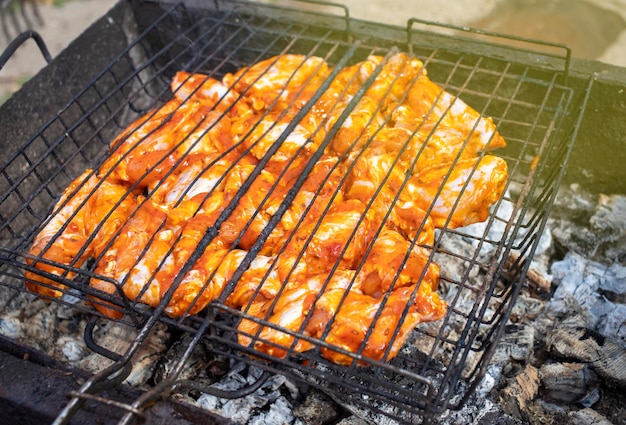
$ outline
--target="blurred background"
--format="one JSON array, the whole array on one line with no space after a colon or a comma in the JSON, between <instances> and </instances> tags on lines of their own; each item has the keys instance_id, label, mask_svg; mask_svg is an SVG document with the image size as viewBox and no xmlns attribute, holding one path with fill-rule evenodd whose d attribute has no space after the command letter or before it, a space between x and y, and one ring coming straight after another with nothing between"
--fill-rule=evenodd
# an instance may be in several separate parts
<instances>
[{"instance_id":1,"label":"blurred background","mask_svg":"<svg viewBox=\"0 0 626 425\"><path fill-rule=\"evenodd\" d=\"M410 17L469 27L569 45L574 57L597 60L611 64L626 67L626 0L388 0L335 0L349 8L351 17L382 23L404 26ZM105 14L118 0L0 0L0 52L3 52L13 38L26 29L33 29L41 35L53 58L95 20ZM46 63L34 42L29 39L11 58L0 72L0 104L37 72ZM298 6L298 2L286 0L265 0L273 3Z\"/></svg>"}]
</instances>

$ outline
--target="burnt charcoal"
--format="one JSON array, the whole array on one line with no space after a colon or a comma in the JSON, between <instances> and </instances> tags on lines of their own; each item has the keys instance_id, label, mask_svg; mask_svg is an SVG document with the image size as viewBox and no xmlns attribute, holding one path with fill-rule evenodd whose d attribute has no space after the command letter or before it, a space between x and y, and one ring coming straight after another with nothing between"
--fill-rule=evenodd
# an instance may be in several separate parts
<instances>
[{"instance_id":1,"label":"burnt charcoal","mask_svg":"<svg viewBox=\"0 0 626 425\"><path fill-rule=\"evenodd\" d=\"M624 304L614 303L602 296L600 292L602 287L612 288L621 287L620 280L624 273L623 267L615 265L608 266L604 264L592 261L578 254L568 253L564 259L552 265L553 281L556 287L552 302L572 298L583 308L587 317L587 322L585 326L596 330L606 336L614 339L623 344L626 343L626 330L622 325L626 319L626 308Z\"/></svg>"},{"instance_id":2,"label":"burnt charcoal","mask_svg":"<svg viewBox=\"0 0 626 425\"><path fill-rule=\"evenodd\" d=\"M589 408L585 408L577 411L570 412L568 416L569 424L574 425L615 425L605 417L599 413L594 410Z\"/></svg>"},{"instance_id":3,"label":"burnt charcoal","mask_svg":"<svg viewBox=\"0 0 626 425\"><path fill-rule=\"evenodd\" d=\"M534 399L537 395L539 390L539 374L538 369L528 364L525 369L512 380L509 383L500 393L502 409L506 413L514 417L523 418L528 418L529 414L529 407Z\"/></svg>"},{"instance_id":4,"label":"burnt charcoal","mask_svg":"<svg viewBox=\"0 0 626 425\"><path fill-rule=\"evenodd\" d=\"M605 378L621 387L626 387L626 349L621 345L616 342L585 328L578 327L574 328L563 326L559 326L552 333L548 339L549 346L554 352L563 357L576 359L580 361L588 363L601 375Z\"/></svg>"},{"instance_id":5,"label":"burnt charcoal","mask_svg":"<svg viewBox=\"0 0 626 425\"><path fill-rule=\"evenodd\" d=\"M305 398L302 404L298 405L294 408L294 416L298 418L308 425L322 425L337 418L340 414L337 404L330 398L320 391L315 390L311 390Z\"/></svg>"},{"instance_id":6,"label":"burnt charcoal","mask_svg":"<svg viewBox=\"0 0 626 425\"><path fill-rule=\"evenodd\" d=\"M597 204L597 198L592 193L585 191L579 184L573 183L568 186L561 187L555 200L552 210L551 215L556 218L562 218L573 224L583 225L587 223L590 217L592 216Z\"/></svg>"},{"instance_id":7,"label":"burnt charcoal","mask_svg":"<svg viewBox=\"0 0 626 425\"><path fill-rule=\"evenodd\" d=\"M188 379L203 378L207 377L205 370L209 369L211 365L218 365L214 362L215 358L211 353L211 347L207 340L201 340L193 349L185 364L178 372L177 379ZM166 379L179 364L181 358L190 345L194 335L183 333L178 340L174 341L156 365L154 375L152 379L156 385ZM209 372L209 377L217 375L220 376L224 375L228 369L228 364L223 364L221 370L214 369Z\"/></svg>"},{"instance_id":8,"label":"burnt charcoal","mask_svg":"<svg viewBox=\"0 0 626 425\"><path fill-rule=\"evenodd\" d=\"M590 401L589 394L598 387L599 381L598 376L589 365L577 363L555 363L543 365L540 369L539 374L543 390L546 397L550 400L568 403L579 403L586 399Z\"/></svg>"},{"instance_id":9,"label":"burnt charcoal","mask_svg":"<svg viewBox=\"0 0 626 425\"><path fill-rule=\"evenodd\" d=\"M343 419L339 422L338 421L337 425L369 425L365 420L355 415L352 415L348 417Z\"/></svg>"},{"instance_id":10,"label":"burnt charcoal","mask_svg":"<svg viewBox=\"0 0 626 425\"><path fill-rule=\"evenodd\" d=\"M298 397L297 389L285 376L276 374L271 376L255 391L245 396L237 398L223 398L204 393L197 399L196 404L201 407L219 415L230 419L236 423L247 424L280 423L290 424L294 421L293 409L293 400ZM235 392L256 383L263 374L263 369L241 362L231 364L231 370L220 380L210 386L227 392Z\"/></svg>"},{"instance_id":11,"label":"burnt charcoal","mask_svg":"<svg viewBox=\"0 0 626 425\"><path fill-rule=\"evenodd\" d=\"M585 226L574 224L567 220L556 220L550 229L558 249L564 252L574 251L586 256L593 256L597 249L598 242L594 234Z\"/></svg>"},{"instance_id":12,"label":"burnt charcoal","mask_svg":"<svg viewBox=\"0 0 626 425\"><path fill-rule=\"evenodd\" d=\"M512 324L506 326L502 337L497 347L492 359L492 363L516 361L521 361L525 362L529 361L533 353L534 341L534 327L521 324Z\"/></svg>"},{"instance_id":13,"label":"burnt charcoal","mask_svg":"<svg viewBox=\"0 0 626 425\"><path fill-rule=\"evenodd\" d=\"M606 195L600 194L598 204L593 216L589 219L590 227L597 236L600 243L604 245L603 248L611 251L611 257L615 258L620 255L626 252L626 196L622 195Z\"/></svg>"},{"instance_id":14,"label":"burnt charcoal","mask_svg":"<svg viewBox=\"0 0 626 425\"><path fill-rule=\"evenodd\" d=\"M626 195L606 195L600 194L594 204L594 208L586 221L582 220L575 221L564 212L559 215L559 219L555 220L552 230L553 235L559 245L565 247L567 251L573 251L597 261L615 262L623 258L626 253Z\"/></svg>"},{"instance_id":15,"label":"burnt charcoal","mask_svg":"<svg viewBox=\"0 0 626 425\"><path fill-rule=\"evenodd\" d=\"M594 387L581 399L577 402L584 407L590 407L597 403L600 399L601 395L599 387Z\"/></svg>"}]
</instances>

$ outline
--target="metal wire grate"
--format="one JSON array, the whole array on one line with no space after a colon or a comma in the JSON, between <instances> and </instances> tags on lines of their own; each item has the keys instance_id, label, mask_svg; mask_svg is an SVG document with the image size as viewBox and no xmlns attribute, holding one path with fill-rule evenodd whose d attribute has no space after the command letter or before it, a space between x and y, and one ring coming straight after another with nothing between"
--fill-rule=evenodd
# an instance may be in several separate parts
<instances>
[{"instance_id":1,"label":"metal wire grate","mask_svg":"<svg viewBox=\"0 0 626 425\"><path fill-rule=\"evenodd\" d=\"M116 135L134 120L172 98L169 82L178 70L201 73L217 79L246 66L277 55L296 54L320 57L338 70L374 55L385 57L396 51L409 51L423 61L431 79L487 117L492 117L508 146L495 152L507 161L509 173L505 194L494 206L486 223L468 228L443 227L436 232L434 244L427 246L430 262L441 266L440 291L449 303L446 316L439 322L425 323L414 330L396 357L389 361L373 360L274 324L229 306L225 301L233 287L261 249L267 231L254 243L222 295L197 316L174 318L165 315L166 302L152 309L114 293L108 295L85 284L98 276L91 267L54 265L68 272L64 276L46 275L69 288L65 297L53 299L94 317L86 336L88 347L114 360L114 365L97 375L74 394L58 421L67 420L86 398L97 399L98 383L127 374L133 352L142 344L157 321L193 335L174 372L139 399L130 403L124 421L130 421L152 401L173 388L192 388L212 392L192 382L180 383L177 375L198 340L209 340L214 353L257 365L324 389L341 399L401 421L427 420L446 409L460 407L483 375L515 299L538 242L563 169L561 165L567 157L577 125L578 113L571 113L573 92L561 83L567 75L567 56L563 70L529 66L527 61L503 58L500 52L491 57L488 50L473 48L492 44L416 30L412 20L405 32L371 24L364 35L341 7L337 16L316 10L335 6L322 3L307 11L247 3L217 1L211 6L186 6L179 3L167 9L152 2L132 2L139 36L62 110L8 158L1 168L0 191L0 284L22 290L24 270L38 271L26 263L29 247L53 205L68 185L87 168L96 168L105 161L107 148ZM241 344L239 322L245 318L312 344L312 349L301 353L292 347L280 358ZM117 353L98 345L92 335L95 321L111 320L91 306L95 301L125 314L119 321L138 328L137 337L127 352ZM349 365L339 365L323 357L324 349L333 349L352 359ZM293 125L278 137L276 150L314 102L309 102L294 118ZM195 255L200 255L217 231L217 224L203 238ZM321 156L329 137L312 156L311 168ZM321 96L332 80L333 73L311 99ZM347 107L343 120L358 101L358 95ZM224 220L235 208L238 198L225 211ZM520 49L517 54L543 55L534 51ZM272 345L272 341L262 341L259 334L246 337ZM516 261L508 262L511 253L516 253ZM305 173L295 187L304 183Z\"/></svg>"}]
</instances>

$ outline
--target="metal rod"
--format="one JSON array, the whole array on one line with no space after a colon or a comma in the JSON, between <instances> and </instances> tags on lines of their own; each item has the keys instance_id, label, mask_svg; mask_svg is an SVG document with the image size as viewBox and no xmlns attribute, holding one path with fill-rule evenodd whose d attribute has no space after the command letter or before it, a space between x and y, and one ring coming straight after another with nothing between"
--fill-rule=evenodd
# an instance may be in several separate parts
<instances>
[{"instance_id":1,"label":"metal rod","mask_svg":"<svg viewBox=\"0 0 626 425\"><path fill-rule=\"evenodd\" d=\"M23 43L32 38L36 43L42 55L48 64L51 62L52 58L42 37L35 31L31 30L27 30L18 35L15 39L11 41L0 57L0 71L12 56Z\"/></svg>"}]
</instances>

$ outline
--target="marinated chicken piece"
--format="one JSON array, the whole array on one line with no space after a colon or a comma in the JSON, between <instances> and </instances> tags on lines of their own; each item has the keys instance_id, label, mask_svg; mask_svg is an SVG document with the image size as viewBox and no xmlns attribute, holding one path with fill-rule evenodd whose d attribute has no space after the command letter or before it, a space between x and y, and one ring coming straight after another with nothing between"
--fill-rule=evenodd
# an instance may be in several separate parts
<instances>
[{"instance_id":1,"label":"marinated chicken piece","mask_svg":"<svg viewBox=\"0 0 626 425\"><path fill-rule=\"evenodd\" d=\"M315 129L312 130L301 125L297 124L293 130L287 133L286 132L289 125L288 117L283 117L282 120L277 121L278 117L269 114L256 121L252 122L250 131L245 134L243 145L255 158L259 159L263 158L276 143L280 143L277 147L276 151L273 156L274 161L285 163L296 156L298 151L305 147L311 142L311 138Z\"/></svg>"},{"instance_id":2,"label":"marinated chicken piece","mask_svg":"<svg viewBox=\"0 0 626 425\"><path fill-rule=\"evenodd\" d=\"M404 200L398 200L398 194L408 179L408 175L403 163L399 160L398 153L389 153L380 149L386 139L377 137L374 140L376 144L370 146L361 152L361 156L353 162L346 181L345 198L350 199L357 199L366 204L371 203L371 209L375 211L379 221L384 221L387 226L400 232L407 239L414 240L421 245L433 244L434 238L434 229L432 221L426 213L413 202Z\"/></svg>"},{"instance_id":3,"label":"marinated chicken piece","mask_svg":"<svg viewBox=\"0 0 626 425\"><path fill-rule=\"evenodd\" d=\"M358 148L372 136L373 132L382 127L386 121L383 115L387 108L386 104L394 104L406 97L406 86L418 76L424 66L422 62L403 53L397 53L387 59L377 56L371 56L362 63L360 70L368 70L358 73L358 81L362 86L373 73L375 78L362 97L350 115L342 125L332 143L333 149L339 154ZM345 106L334 110L341 113L352 97L347 97L343 102Z\"/></svg>"},{"instance_id":4,"label":"marinated chicken piece","mask_svg":"<svg viewBox=\"0 0 626 425\"><path fill-rule=\"evenodd\" d=\"M507 177L507 164L502 158L491 155L487 155L482 158L475 158L458 161L456 164L450 163L443 164L427 169L412 177L402 194L400 198L411 200L420 208L429 210L435 227L441 228L445 227L454 228L462 227L486 220L489 214L489 209L501 196L505 186Z\"/></svg>"},{"instance_id":5,"label":"marinated chicken piece","mask_svg":"<svg viewBox=\"0 0 626 425\"><path fill-rule=\"evenodd\" d=\"M356 93L361 85L359 81L359 74L370 75L377 64L373 59L344 68L338 72L328 88L321 96L315 104L302 120L302 124L307 128L317 129L317 137L322 139L327 136L332 127ZM316 140L316 146L320 142Z\"/></svg>"},{"instance_id":6,"label":"marinated chicken piece","mask_svg":"<svg viewBox=\"0 0 626 425\"><path fill-rule=\"evenodd\" d=\"M335 156L323 155L315 164L276 227L271 233L262 251L266 255L276 254L285 244L287 237L299 226L304 226L313 222L323 215L331 205L343 201L343 193L338 189L345 175L342 165ZM298 175L286 180L286 184L289 188ZM268 212L276 212L272 210Z\"/></svg>"},{"instance_id":7,"label":"marinated chicken piece","mask_svg":"<svg viewBox=\"0 0 626 425\"><path fill-rule=\"evenodd\" d=\"M286 190L284 186L278 187L275 177L269 172L262 170L260 174L254 178L249 190L242 196L230 217L221 225L219 233L222 238L247 250L251 248L268 224L271 215L267 212L267 208L276 203L280 203Z\"/></svg>"},{"instance_id":8,"label":"marinated chicken piece","mask_svg":"<svg viewBox=\"0 0 626 425\"><path fill-rule=\"evenodd\" d=\"M378 299L389 290L411 285L421 281L434 289L438 287L439 267L429 259L430 252L424 248L413 245L398 233L384 227L364 257L363 262L360 266L357 277L360 287L360 292Z\"/></svg>"},{"instance_id":9,"label":"marinated chicken piece","mask_svg":"<svg viewBox=\"0 0 626 425\"><path fill-rule=\"evenodd\" d=\"M398 135L409 135L402 140L395 140L395 146L402 142L403 150L401 159L406 168L411 170L411 175L436 164L454 161L457 157L464 158L470 158L475 157L485 151L493 148L493 141L486 137L473 137L466 129L441 123L422 122L422 118L418 116L405 104L392 111L392 118ZM403 115L401 119L410 124L405 125L400 122L399 115ZM382 135L387 136L389 130ZM500 136L494 136L497 141Z\"/></svg>"},{"instance_id":10,"label":"marinated chicken piece","mask_svg":"<svg viewBox=\"0 0 626 425\"><path fill-rule=\"evenodd\" d=\"M454 128L441 125L434 127L428 125L420 128L417 135L410 139L410 143L407 151L407 155L413 155L417 160L414 166L413 172L417 173L436 164L446 163L454 161L459 156L462 158L469 158L474 157L481 153L484 149L485 145L468 144L466 134L459 130ZM419 142L423 140L426 142Z\"/></svg>"},{"instance_id":11,"label":"marinated chicken piece","mask_svg":"<svg viewBox=\"0 0 626 425\"><path fill-rule=\"evenodd\" d=\"M172 208L187 199L193 196L195 190L192 190L194 184L198 184L199 176L204 173L206 174L209 168L215 165L219 157L219 153L215 153L208 155L197 155L199 154L185 156L181 161L170 169L168 173L147 188L150 199L153 203L164 206L166 208ZM224 163L216 172L211 184L207 184L206 176L203 181L207 194L212 187L218 186L221 177L226 169L226 165Z\"/></svg>"},{"instance_id":12,"label":"marinated chicken piece","mask_svg":"<svg viewBox=\"0 0 626 425\"><path fill-rule=\"evenodd\" d=\"M138 145L143 140L151 138L153 133L163 124L163 122L181 106L181 102L176 99L172 99L160 107L154 108L144 115L139 117L125 128L110 144L109 153L119 149L124 153L134 146Z\"/></svg>"},{"instance_id":13,"label":"marinated chicken piece","mask_svg":"<svg viewBox=\"0 0 626 425\"><path fill-rule=\"evenodd\" d=\"M368 89L366 95L377 102L393 103L402 101L407 94L406 90L417 77L425 72L423 66L423 62L404 53L399 52L390 56L385 63L379 75Z\"/></svg>"},{"instance_id":14,"label":"marinated chicken piece","mask_svg":"<svg viewBox=\"0 0 626 425\"><path fill-rule=\"evenodd\" d=\"M117 138L111 145L111 152L98 171L98 176L134 183L141 187L147 186L162 178L182 156L194 153L210 154L223 151L235 145L230 135L230 120L195 99L179 105L171 114L156 113L135 131ZM174 100L165 105L169 109Z\"/></svg>"},{"instance_id":15,"label":"marinated chicken piece","mask_svg":"<svg viewBox=\"0 0 626 425\"><path fill-rule=\"evenodd\" d=\"M298 94L303 85L314 87L322 81L329 72L328 66L322 58L316 57L308 57L301 55L286 54L261 61L249 67L242 68L234 74L227 74L223 79L224 84L247 97L255 110L268 109L276 102L275 110L281 110L306 103L307 99L304 95L298 100Z\"/></svg>"},{"instance_id":16,"label":"marinated chicken piece","mask_svg":"<svg viewBox=\"0 0 626 425\"><path fill-rule=\"evenodd\" d=\"M358 199L365 203L372 199L380 192L385 190L394 195L400 190L406 179L406 173L395 154L382 153L382 154L372 152L368 149L354 162L348 176L346 183L346 197L349 199Z\"/></svg>"},{"instance_id":17,"label":"marinated chicken piece","mask_svg":"<svg viewBox=\"0 0 626 425\"><path fill-rule=\"evenodd\" d=\"M428 284L415 284L411 286L398 288L391 291L388 297L377 298L351 290L333 289L325 292L315 304L313 316L316 320L311 320L306 328L307 332L331 345L363 356L370 359L387 361L395 357L410 332L421 322L439 320L445 315L446 305ZM337 364L349 365L355 362L354 358L329 348L322 348L322 355Z\"/></svg>"},{"instance_id":18,"label":"marinated chicken piece","mask_svg":"<svg viewBox=\"0 0 626 425\"><path fill-rule=\"evenodd\" d=\"M483 116L460 99L444 90L438 85L427 77L424 71L418 78L416 83L409 89L406 106L412 109L412 115L423 119L413 122L405 121L405 125L412 126L411 130L415 130L423 121L433 126L442 125L448 128L454 128L461 132L465 137L469 139L470 151L476 152L504 147L506 143L497 131L492 118ZM470 147L474 145L478 147Z\"/></svg>"},{"instance_id":19,"label":"marinated chicken piece","mask_svg":"<svg viewBox=\"0 0 626 425\"><path fill-rule=\"evenodd\" d=\"M380 127L384 123L384 119L380 113L382 100L380 86L385 86L389 83L378 75L373 84L361 98L353 109L343 122L332 140L331 147L335 153L342 154L352 149L357 149L361 145L360 141L367 139L375 129ZM322 106L315 109L329 110L326 125L327 132L336 123L355 96L360 88L381 65L383 58L378 56L370 56L367 60L347 69L345 75L340 74L331 86L329 99L322 99ZM366 93L375 93L374 98ZM344 85L347 78L348 86Z\"/></svg>"},{"instance_id":20,"label":"marinated chicken piece","mask_svg":"<svg viewBox=\"0 0 626 425\"><path fill-rule=\"evenodd\" d=\"M299 123L307 133L309 152L317 149L361 86L381 61L381 57L371 56L368 60L346 68L342 69L317 101ZM322 84L328 73L318 73L306 86L304 94L298 91L298 98L287 112L282 108L272 107L272 114L282 116L281 122L290 122L303 105L303 100L308 100ZM349 142L344 140L350 138L350 134L360 134L364 124L370 121L373 112L377 107L368 96L364 98L350 116L356 116L355 111L361 111L359 121L362 125L358 128L352 128L346 123L339 131L343 134L344 144L350 144L353 140ZM250 127L251 123L259 120L250 119L246 127Z\"/></svg>"},{"instance_id":21,"label":"marinated chicken piece","mask_svg":"<svg viewBox=\"0 0 626 425\"><path fill-rule=\"evenodd\" d=\"M250 303L255 302L262 302L274 299L280 290L282 286L281 282L277 279L277 273L274 264L275 257L271 256L257 255L251 263L249 267L244 273L234 289L227 299L226 304L235 308L242 308L247 309Z\"/></svg>"},{"instance_id":22,"label":"marinated chicken piece","mask_svg":"<svg viewBox=\"0 0 626 425\"><path fill-rule=\"evenodd\" d=\"M169 316L176 317L195 315L220 295L247 251L239 250L229 251L223 241L215 238L207 247L199 259L195 262L190 271L185 274L180 283L176 288L165 310Z\"/></svg>"},{"instance_id":23,"label":"marinated chicken piece","mask_svg":"<svg viewBox=\"0 0 626 425\"><path fill-rule=\"evenodd\" d=\"M413 201L398 200L391 208L388 220L385 223L387 227L400 233L404 238L421 246L433 246L435 237L435 227L432 218Z\"/></svg>"},{"instance_id":24,"label":"marinated chicken piece","mask_svg":"<svg viewBox=\"0 0 626 425\"><path fill-rule=\"evenodd\" d=\"M264 319L277 326L293 332L302 332L302 325L318 294L322 287L322 282L318 279L311 278L287 288L272 301L259 301L267 305L267 309L261 309L266 315L258 317ZM259 339L255 344L255 349L277 357L283 357L287 354L286 350L305 351L311 348L311 344L305 340L299 339L297 340L290 334L271 327L257 325L257 333L260 327ZM270 310L273 314L268 314Z\"/></svg>"},{"instance_id":25,"label":"marinated chicken piece","mask_svg":"<svg viewBox=\"0 0 626 425\"><path fill-rule=\"evenodd\" d=\"M364 96L357 104L350 114L342 124L332 142L332 148L335 153L339 154L343 154L351 150L357 150L362 146L362 142L370 137L374 129L378 128L384 124L384 120L382 116L379 112L380 106L376 101L366 96ZM345 102L346 106L348 106L348 102Z\"/></svg>"},{"instance_id":26,"label":"marinated chicken piece","mask_svg":"<svg viewBox=\"0 0 626 425\"><path fill-rule=\"evenodd\" d=\"M109 294L116 294L122 288L135 295L129 299L134 300L141 292L141 300L151 305L157 305L162 292L156 283L150 281L164 256L170 250L172 234L160 232L168 215L149 201L145 201L130 217L117 234L112 244L98 260L98 264L95 270L96 274L108 279L93 278L90 283L91 287ZM98 303L93 304L101 313L118 319L122 316L120 312Z\"/></svg>"},{"instance_id":27,"label":"marinated chicken piece","mask_svg":"<svg viewBox=\"0 0 626 425\"><path fill-rule=\"evenodd\" d=\"M367 210L365 205L359 200L348 200L344 202L335 203L319 220L311 222L298 228L284 251L278 258L278 274L281 281L299 280L303 274L310 276L329 272L336 265L342 268L354 269L372 238L377 226L373 210Z\"/></svg>"},{"instance_id":28,"label":"marinated chicken piece","mask_svg":"<svg viewBox=\"0 0 626 425\"><path fill-rule=\"evenodd\" d=\"M167 177L150 189L150 199L155 203L169 210L190 199L202 199L202 195L211 194L222 189L230 171L250 163L250 158L246 156L235 159L231 156L225 156L217 154L207 155L200 155L196 154L187 156Z\"/></svg>"},{"instance_id":29,"label":"marinated chicken piece","mask_svg":"<svg viewBox=\"0 0 626 425\"><path fill-rule=\"evenodd\" d=\"M319 297L320 293L339 288L344 291L351 287L354 272L339 269L333 274L326 273L312 276L300 282L289 281L275 300L258 299L242 311L258 318L269 322L274 326L262 326L257 322L246 319L241 321L238 330L250 334L253 338L243 334L239 334L239 342L243 345L250 345L254 339L254 349L282 358L290 351L302 352L314 347L311 343L303 339L296 338L282 329L299 333L304 332L303 326L309 326L314 319L309 320L308 315L313 305Z\"/></svg>"},{"instance_id":30,"label":"marinated chicken piece","mask_svg":"<svg viewBox=\"0 0 626 425\"><path fill-rule=\"evenodd\" d=\"M106 180L98 180L94 174L93 170L89 169L73 181L66 189L54 208L45 226L36 237L29 252L30 256L39 257L51 263L35 261L27 256L26 263L40 270L67 279L72 279L76 274L61 266L81 267L88 258L98 254L106 246L110 239L124 223L136 205L136 196L129 191L129 187ZM25 271L25 284L30 290L45 296L57 298L61 296L66 287L58 282L40 275L36 272ZM43 286L38 283L43 283L52 287Z\"/></svg>"},{"instance_id":31,"label":"marinated chicken piece","mask_svg":"<svg viewBox=\"0 0 626 425\"><path fill-rule=\"evenodd\" d=\"M412 170L410 168L411 163L414 158L413 154L407 152L409 145L409 139L413 137L413 133L407 129L396 127L382 127L376 131L371 140L368 140L366 148L369 155L378 155L391 154L398 157L403 172L411 174Z\"/></svg>"},{"instance_id":32,"label":"marinated chicken piece","mask_svg":"<svg viewBox=\"0 0 626 425\"><path fill-rule=\"evenodd\" d=\"M94 288L110 294L116 293L118 287L122 289L124 294L128 299L156 307L178 273L193 254L202 238L226 204L223 193L216 192L206 198L202 194L196 195L202 200L190 199L193 209L184 204L168 212L149 201L144 202L128 220L122 228L111 246L98 261L95 272L108 280L93 278L90 285ZM105 306L95 306L100 312L111 317L120 317L119 313L113 311ZM185 217L190 211L194 215ZM216 244L224 243L216 239Z\"/></svg>"},{"instance_id":33,"label":"marinated chicken piece","mask_svg":"<svg viewBox=\"0 0 626 425\"><path fill-rule=\"evenodd\" d=\"M231 88L220 81L203 74L195 73L192 74L184 71L178 71L172 79L170 86L172 92L176 98L182 103L190 100L197 101L209 105L212 109L221 113L227 112L229 115L236 116L246 115L252 113L252 109L241 95Z\"/></svg>"}]
</instances>

